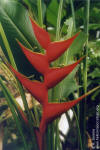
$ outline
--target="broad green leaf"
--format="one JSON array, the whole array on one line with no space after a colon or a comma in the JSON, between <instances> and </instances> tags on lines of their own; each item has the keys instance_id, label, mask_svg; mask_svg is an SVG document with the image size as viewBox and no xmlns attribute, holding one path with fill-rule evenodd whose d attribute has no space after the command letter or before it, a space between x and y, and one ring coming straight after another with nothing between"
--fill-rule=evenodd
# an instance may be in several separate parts
<instances>
[{"instance_id":1,"label":"broad green leaf","mask_svg":"<svg viewBox=\"0 0 100 150\"><path fill-rule=\"evenodd\" d=\"M75 56L76 54L80 54L80 53L83 49L84 44L86 41L87 36L86 35L84 32L81 32L79 35L74 41L70 47L68 51L68 58L71 57Z\"/></svg>"},{"instance_id":2,"label":"broad green leaf","mask_svg":"<svg viewBox=\"0 0 100 150\"><path fill-rule=\"evenodd\" d=\"M78 69L78 67L76 67L64 80L55 87L54 92L54 98L53 96L54 100L58 99L56 100L64 98L68 98L68 96L79 88L79 87L76 82L75 77L76 72Z\"/></svg>"},{"instance_id":3,"label":"broad green leaf","mask_svg":"<svg viewBox=\"0 0 100 150\"><path fill-rule=\"evenodd\" d=\"M7 1L3 0L5 1L0 0L0 20L3 25L4 23L4 27L6 26L7 28L5 29L9 32L10 30L10 37L13 33L16 39L19 35L20 37L21 39L22 37L22 41L30 48L34 45L33 40L34 42L34 35L33 33L31 24L29 19L28 12L23 5L22 6L19 2L12 0ZM14 34L16 33L12 30L15 30L17 34L17 35Z\"/></svg>"},{"instance_id":4,"label":"broad green leaf","mask_svg":"<svg viewBox=\"0 0 100 150\"><path fill-rule=\"evenodd\" d=\"M35 72L36 74L36 71L30 64L22 52L16 41L16 39L17 39L23 43L27 47L32 49L34 45L34 43L36 43L34 35L32 28L31 23L29 19L28 12L21 4L16 1L13 0L5 1L0 0L0 22L1 22L4 29L6 35L11 48L14 58L20 72L21 71L23 74L25 71L26 75L30 75L30 74ZM1 36L0 37L0 44L6 56L7 56L6 50L3 42Z\"/></svg>"},{"instance_id":5,"label":"broad green leaf","mask_svg":"<svg viewBox=\"0 0 100 150\"><path fill-rule=\"evenodd\" d=\"M38 16L38 10L37 6L38 8L37 4L37 0L23 0L23 2L27 5L29 9L29 13L34 16L34 17L37 22L40 21L37 19L40 19L36 16ZM43 19L45 17L46 7L45 3L42 1L41 0L42 4L42 11Z\"/></svg>"},{"instance_id":6,"label":"broad green leaf","mask_svg":"<svg viewBox=\"0 0 100 150\"><path fill-rule=\"evenodd\" d=\"M66 98L72 93L78 89L79 87L76 82L75 77L75 75L78 69L78 67L74 69L68 76L69 77L67 77L62 81L61 86L61 94L60 92L61 97Z\"/></svg>"},{"instance_id":7,"label":"broad green leaf","mask_svg":"<svg viewBox=\"0 0 100 150\"><path fill-rule=\"evenodd\" d=\"M58 11L59 5L58 0L51 0L51 1L48 7L47 6L46 18L48 23L52 26L56 27L57 25L57 23ZM66 12L65 8L64 10L63 8L62 14L62 18L65 16Z\"/></svg>"},{"instance_id":8,"label":"broad green leaf","mask_svg":"<svg viewBox=\"0 0 100 150\"><path fill-rule=\"evenodd\" d=\"M23 2L25 2L30 9L31 7L31 0L30 1L28 0L23 0ZM35 6L36 4L36 0L35 1Z\"/></svg>"},{"instance_id":9,"label":"broad green leaf","mask_svg":"<svg viewBox=\"0 0 100 150\"><path fill-rule=\"evenodd\" d=\"M58 9L59 5L57 1L58 0L52 0L47 9L47 20L51 25L56 26L57 20Z\"/></svg>"}]
</instances>

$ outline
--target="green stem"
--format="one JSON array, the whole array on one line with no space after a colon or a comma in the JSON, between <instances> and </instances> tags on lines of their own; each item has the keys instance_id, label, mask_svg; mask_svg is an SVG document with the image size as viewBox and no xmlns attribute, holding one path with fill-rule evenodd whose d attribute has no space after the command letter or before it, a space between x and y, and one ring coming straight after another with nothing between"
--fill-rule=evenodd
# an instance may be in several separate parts
<instances>
[{"instance_id":1,"label":"green stem","mask_svg":"<svg viewBox=\"0 0 100 150\"><path fill-rule=\"evenodd\" d=\"M18 85L22 99L23 99L23 103L27 114L27 116L29 123L30 131L31 137L34 143L34 149L37 149L37 143L35 137L35 133L33 128L33 124L32 117L31 113L28 107L28 105L24 91L23 87L22 86L18 80L16 81L18 81Z\"/></svg>"},{"instance_id":2,"label":"green stem","mask_svg":"<svg viewBox=\"0 0 100 150\"><path fill-rule=\"evenodd\" d=\"M75 17L75 13L74 9L73 0L70 0L72 13L73 23L74 31L76 31L76 24Z\"/></svg>"},{"instance_id":3,"label":"green stem","mask_svg":"<svg viewBox=\"0 0 100 150\"><path fill-rule=\"evenodd\" d=\"M83 150L82 140L81 135L79 123L78 118L74 109L73 107L73 111L76 121L78 132L80 142L80 146L81 150Z\"/></svg>"},{"instance_id":4,"label":"green stem","mask_svg":"<svg viewBox=\"0 0 100 150\"><path fill-rule=\"evenodd\" d=\"M87 37L86 44L84 48L84 55L86 55L86 57L83 61L83 93L86 93L87 91L87 63L88 49L88 36L89 32L88 34L89 19L89 12L90 4L90 0L85 0L84 13L84 19L85 17L84 22L84 32L86 33ZM82 135L81 133L82 137L83 145L83 150L86 150L86 107L87 107L86 103L86 99L85 97L85 101L83 104L83 100L80 106L80 119L81 127L80 125L82 133ZM84 119L81 119L82 118Z\"/></svg>"},{"instance_id":5,"label":"green stem","mask_svg":"<svg viewBox=\"0 0 100 150\"><path fill-rule=\"evenodd\" d=\"M51 149L49 150L53 149L51 150L55 150L55 122L54 122L52 123L51 124L51 138L52 136L51 143Z\"/></svg>"},{"instance_id":6,"label":"green stem","mask_svg":"<svg viewBox=\"0 0 100 150\"><path fill-rule=\"evenodd\" d=\"M19 132L22 137L22 139L24 144L25 150L28 150L27 143L25 138L23 132L20 121L19 120L17 115L11 102L6 90L5 91L6 88L2 81L1 77L0 79L0 83L2 88L2 90L4 94L8 104L12 113L13 117L15 121Z\"/></svg>"},{"instance_id":7,"label":"green stem","mask_svg":"<svg viewBox=\"0 0 100 150\"><path fill-rule=\"evenodd\" d=\"M1 84L2 88L7 94L13 106L15 107L16 111L19 114L19 109L22 110L23 114L25 114L20 106L13 96L9 91L8 89L3 82L2 79L0 78L0 84ZM20 108L18 109L18 108Z\"/></svg>"},{"instance_id":8,"label":"green stem","mask_svg":"<svg viewBox=\"0 0 100 150\"><path fill-rule=\"evenodd\" d=\"M55 144L55 150L59 150L58 149L60 150L60 142L59 129L58 125L59 121L59 119L57 119L55 123L56 123L56 131Z\"/></svg>"},{"instance_id":9,"label":"green stem","mask_svg":"<svg viewBox=\"0 0 100 150\"><path fill-rule=\"evenodd\" d=\"M0 67L3 71L5 75L6 77L7 75L7 77L10 82L15 88L17 91L18 93L18 89L16 88L18 88L16 84L17 83L15 78L11 72L5 64L1 61L0 62ZM12 81L12 79L13 79L13 80Z\"/></svg>"},{"instance_id":10,"label":"green stem","mask_svg":"<svg viewBox=\"0 0 100 150\"><path fill-rule=\"evenodd\" d=\"M88 36L89 32L88 34L89 30L88 32L89 20L89 12L90 4L90 0L86 0L85 6L84 9L85 14L84 27L84 32L86 33L87 37L86 43L84 51L84 55L88 56ZM87 56L84 60L83 67L83 79L84 85L83 83L84 89L84 93L88 92L87 91Z\"/></svg>"},{"instance_id":11,"label":"green stem","mask_svg":"<svg viewBox=\"0 0 100 150\"><path fill-rule=\"evenodd\" d=\"M48 126L46 134L46 140L47 138L46 142L46 145L48 150L55 150L55 129L54 131L55 127L55 121L50 124Z\"/></svg>"},{"instance_id":12,"label":"green stem","mask_svg":"<svg viewBox=\"0 0 100 150\"><path fill-rule=\"evenodd\" d=\"M19 90L20 93L22 98L25 110L27 114L27 117L29 121L29 125L31 132L30 132L32 135L33 142L35 139L33 127L32 117L28 107L28 105L25 94L24 90L22 86L18 80L17 79L17 83ZM10 62L13 67L17 70L17 67L13 56L12 52L10 48L10 46L6 37L5 33L1 24L0 25L0 33L1 35L6 48ZM34 143L35 149L37 147L36 144L36 142L34 142L35 144Z\"/></svg>"},{"instance_id":13,"label":"green stem","mask_svg":"<svg viewBox=\"0 0 100 150\"><path fill-rule=\"evenodd\" d=\"M59 4L58 15L57 20L56 33L56 40L59 40L60 39L60 35L61 23L61 19L63 4L63 0L60 0ZM59 136L59 131L58 124L59 120L57 119L55 123L56 133L55 131L56 136L55 137L55 141L53 147L54 148L55 146L55 150L59 149L58 148L59 143L60 145ZM56 98L56 96L58 93L58 88L60 86L58 86L54 88L53 87L52 94L52 99ZM58 60L55 62L55 66L56 65L59 63ZM54 137L54 134L53 135Z\"/></svg>"},{"instance_id":14,"label":"green stem","mask_svg":"<svg viewBox=\"0 0 100 150\"><path fill-rule=\"evenodd\" d=\"M40 121L39 120L39 115L37 110L37 106L35 104L33 99L33 108L35 116L37 126L39 126Z\"/></svg>"},{"instance_id":15,"label":"green stem","mask_svg":"<svg viewBox=\"0 0 100 150\"><path fill-rule=\"evenodd\" d=\"M0 22L0 33L4 43L6 49L8 54L9 59L13 67L14 66L16 69L16 66L12 53L8 42L5 34L2 26Z\"/></svg>"},{"instance_id":16,"label":"green stem","mask_svg":"<svg viewBox=\"0 0 100 150\"><path fill-rule=\"evenodd\" d=\"M47 136L47 145L45 145L49 147L46 149L51 150L51 149L53 150L55 150L51 148L53 147L51 147L52 139L51 135L52 137L51 132L51 124L48 125L47 133L46 138Z\"/></svg>"},{"instance_id":17,"label":"green stem","mask_svg":"<svg viewBox=\"0 0 100 150\"><path fill-rule=\"evenodd\" d=\"M37 0L38 12L38 17L40 26L43 27L43 23L42 12L42 5L41 0Z\"/></svg>"},{"instance_id":18,"label":"green stem","mask_svg":"<svg viewBox=\"0 0 100 150\"><path fill-rule=\"evenodd\" d=\"M57 22L56 33L56 40L59 40L60 38L60 34L61 22L61 18L63 5L63 0L60 0L60 2L58 12Z\"/></svg>"}]
</instances>

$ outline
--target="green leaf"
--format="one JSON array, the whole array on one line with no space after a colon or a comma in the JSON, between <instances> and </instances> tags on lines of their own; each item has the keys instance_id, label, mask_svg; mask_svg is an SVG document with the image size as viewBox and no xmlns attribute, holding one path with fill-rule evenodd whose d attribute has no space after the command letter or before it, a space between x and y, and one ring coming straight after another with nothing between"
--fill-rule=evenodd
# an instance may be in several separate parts
<instances>
[{"instance_id":1,"label":"green leaf","mask_svg":"<svg viewBox=\"0 0 100 150\"><path fill-rule=\"evenodd\" d=\"M65 21L64 24L66 26L67 36L65 37L70 38L73 32L73 18L71 17Z\"/></svg>"},{"instance_id":2,"label":"green leaf","mask_svg":"<svg viewBox=\"0 0 100 150\"><path fill-rule=\"evenodd\" d=\"M10 29L10 37L12 33L13 35L14 33L13 37L14 35L17 39L17 37L22 38L23 42L30 48L34 45L33 41L34 39L34 35L33 33L31 24L29 20L28 13L28 12L23 5L22 5L16 1L12 0L6 1L7 2L0 0L0 20L3 24L6 23L4 27L6 26L7 28L6 30L9 32ZM16 31L17 35L16 36L14 31Z\"/></svg>"},{"instance_id":3,"label":"green leaf","mask_svg":"<svg viewBox=\"0 0 100 150\"><path fill-rule=\"evenodd\" d=\"M47 14L46 12L47 16L47 20L51 25L56 26L57 21L58 9L59 5L57 1L58 0L52 0L47 9Z\"/></svg>"},{"instance_id":4,"label":"green leaf","mask_svg":"<svg viewBox=\"0 0 100 150\"><path fill-rule=\"evenodd\" d=\"M100 28L100 24L89 24L89 30L96 30Z\"/></svg>"},{"instance_id":5,"label":"green leaf","mask_svg":"<svg viewBox=\"0 0 100 150\"><path fill-rule=\"evenodd\" d=\"M37 18L38 14L38 9L37 2L39 1L35 0L34 1L32 0L23 0L24 3L28 6L30 15L33 15L36 21L39 23L39 18ZM46 7L45 3L42 1L41 0L42 6L42 11L43 19L45 17Z\"/></svg>"},{"instance_id":6,"label":"green leaf","mask_svg":"<svg viewBox=\"0 0 100 150\"><path fill-rule=\"evenodd\" d=\"M54 97L53 97L55 101L56 98L56 100L64 98L68 98L68 96L79 88L79 87L76 82L75 77L75 75L78 69L78 67L76 67L64 80L55 87L54 92Z\"/></svg>"},{"instance_id":7,"label":"green leaf","mask_svg":"<svg viewBox=\"0 0 100 150\"><path fill-rule=\"evenodd\" d=\"M91 96L91 100L95 101L97 96L99 97L100 91L100 90L96 90L98 91L94 91L96 92L92 94L94 95Z\"/></svg>"},{"instance_id":8,"label":"green leaf","mask_svg":"<svg viewBox=\"0 0 100 150\"><path fill-rule=\"evenodd\" d=\"M31 23L29 19L28 12L21 4L16 1L13 0L5 1L0 0L0 22L1 22L5 32L7 38L11 48L15 61L20 72L21 71L23 74L25 71L26 75L34 74L32 73L37 73L27 60L23 53L22 52L16 41L16 39L17 39L23 43L27 47L32 49L34 45L34 43L36 44L35 38L34 35L32 28ZM8 57L6 51L3 41L0 35L0 44L6 56Z\"/></svg>"},{"instance_id":9,"label":"green leaf","mask_svg":"<svg viewBox=\"0 0 100 150\"><path fill-rule=\"evenodd\" d=\"M91 73L87 76L89 76L93 78L91 79L98 78L100 77L100 69L99 68L95 68L95 70Z\"/></svg>"},{"instance_id":10,"label":"green leaf","mask_svg":"<svg viewBox=\"0 0 100 150\"><path fill-rule=\"evenodd\" d=\"M61 97L65 97L66 98L72 93L78 89L79 87L76 82L75 77L75 75L78 69L78 67L77 67L67 76L69 77L67 77L63 80L61 84L62 84L61 87L61 94L60 92L61 96Z\"/></svg>"},{"instance_id":11,"label":"green leaf","mask_svg":"<svg viewBox=\"0 0 100 150\"><path fill-rule=\"evenodd\" d=\"M75 55L80 53L82 51L84 44L86 41L87 36L86 35L84 32L81 32L79 35L74 41L70 47L68 53L68 58L75 56Z\"/></svg>"},{"instance_id":12,"label":"green leaf","mask_svg":"<svg viewBox=\"0 0 100 150\"><path fill-rule=\"evenodd\" d=\"M13 97L9 91L8 89L3 82L1 78L0 79L0 85L2 89L4 95L10 109L14 119L16 123L18 129L23 141L25 150L28 150L27 145L26 139L25 139L23 131L20 120L19 119L16 111L13 104L12 105Z\"/></svg>"}]
</instances>

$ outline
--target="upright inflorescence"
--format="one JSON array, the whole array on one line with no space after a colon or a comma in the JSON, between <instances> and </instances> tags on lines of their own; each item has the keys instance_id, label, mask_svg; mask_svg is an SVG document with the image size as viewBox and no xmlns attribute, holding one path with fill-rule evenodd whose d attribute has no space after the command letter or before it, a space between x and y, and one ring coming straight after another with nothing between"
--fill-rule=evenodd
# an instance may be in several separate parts
<instances>
[{"instance_id":1,"label":"upright inflorescence","mask_svg":"<svg viewBox=\"0 0 100 150\"><path fill-rule=\"evenodd\" d=\"M82 97L77 99L70 102L60 103L49 103L48 100L48 91L49 89L54 87L68 75L69 75L74 68L78 65L83 58L84 57L81 58L76 62L70 65L60 68L52 68L50 67L50 63L55 60L63 54L69 47L79 34L80 33L78 33L71 38L67 40L56 42L51 42L49 34L43 29L37 25L35 21L34 21L30 18L31 23L33 28L33 31L37 40L40 44L43 49L45 50L45 54L44 54L33 52L24 46L19 42L18 43L20 46L23 52L29 61L37 70L39 72L44 76L44 82L34 81L29 80L29 79L20 73L18 72L10 65L9 66L12 71L16 76L22 84L35 98L42 106L43 107L43 111L39 129L39 132L36 131L37 138L38 140L41 134L43 137L43 133L44 135L48 123L49 123L55 119L68 110L76 104L82 99ZM40 150L42 149L41 142L38 141Z\"/></svg>"}]
</instances>

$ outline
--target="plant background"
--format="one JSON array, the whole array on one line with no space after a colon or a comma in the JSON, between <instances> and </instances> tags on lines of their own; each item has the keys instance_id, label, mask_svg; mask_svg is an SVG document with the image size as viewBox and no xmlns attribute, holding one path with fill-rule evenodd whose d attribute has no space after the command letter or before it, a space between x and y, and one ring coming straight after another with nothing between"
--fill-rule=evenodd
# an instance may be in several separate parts
<instances>
[{"instance_id":1,"label":"plant background","mask_svg":"<svg viewBox=\"0 0 100 150\"><path fill-rule=\"evenodd\" d=\"M19 71L29 77L32 75L35 75L30 78L38 80L42 80L42 76L28 63L25 57L21 51L17 43L15 38L19 39L24 45L31 49L34 47L34 51L39 52L41 51L39 45L36 48L37 42L32 31L31 23L29 21L29 14L40 24L38 9L37 0L4 0L6 2L2 4L3 0L0 1L0 22L1 22L5 32L13 54L16 63ZM88 57L87 74L88 72L87 81L87 89L89 90L98 85L100 85L100 26L100 4L99 0L91 0L90 3L89 26L88 27L89 32L88 51ZM61 18L61 26L60 35L63 39L68 38L72 36L74 32L79 31L80 29L84 31L84 25L85 11L84 13L85 1L83 0L73 0L73 4L75 13L75 23L73 17L71 1L69 0L63 0L63 8ZM13 146L14 147L19 150L23 148L22 140L17 131L15 123L12 118L9 110L3 94L1 89L0 91L0 133L3 127L3 135L4 133L3 140L4 150L13 150ZM59 5L59 0L42 0L42 4L43 20L44 28L46 28L51 35L52 40L55 40L56 30L57 24L57 20ZM85 118L86 122L87 139L92 138L92 129L95 128L96 110L96 106L99 105L100 107L100 91L98 90L87 98L87 109ZM55 93L55 98L61 98L65 101L65 98L72 99L75 97L75 93L80 89L81 89L82 85L78 84L78 78L77 80L78 71L75 79L74 78L77 68L67 79L62 82L62 93L58 92L59 89L57 89L57 93ZM68 53L60 58L59 63L61 65L71 63L75 57L81 56L83 52L83 46L86 41L86 36L83 31L79 36L79 37L72 45L69 49ZM69 117L70 129L67 135L64 135L65 140L62 143L64 150L66 147L71 150L74 149L78 149L79 141L77 134L77 130L75 118L71 121ZM3 79L7 86L16 98L19 94L16 88L14 83L12 87L13 78L11 81L11 74L8 74L8 70L3 69L2 65L0 65L0 77ZM8 60L9 60L8 55L0 34L0 45L1 49L0 54L3 58L2 49ZM87 150L89 148L87 142ZM67 118L70 116L67 113Z\"/></svg>"}]
</instances>

